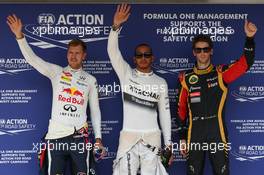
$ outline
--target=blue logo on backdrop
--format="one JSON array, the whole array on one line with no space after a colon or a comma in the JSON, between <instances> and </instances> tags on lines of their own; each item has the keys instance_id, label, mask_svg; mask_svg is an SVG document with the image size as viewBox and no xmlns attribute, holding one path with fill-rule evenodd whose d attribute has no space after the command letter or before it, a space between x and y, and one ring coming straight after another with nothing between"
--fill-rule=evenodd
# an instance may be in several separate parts
<instances>
[{"instance_id":1,"label":"blue logo on backdrop","mask_svg":"<svg viewBox=\"0 0 264 175\"><path fill-rule=\"evenodd\" d=\"M107 40L111 27L104 25L104 14L61 14L57 15L49 13L42 13L37 17L38 24L26 24L24 30L25 28L25 35L29 38L33 39L35 41L30 43L30 44L43 49L56 48L67 49L67 45L73 36L82 38L83 42L92 42L104 40Z\"/></svg>"},{"instance_id":2,"label":"blue logo on backdrop","mask_svg":"<svg viewBox=\"0 0 264 175\"><path fill-rule=\"evenodd\" d=\"M264 146L262 145L239 145L237 153L236 151L232 151L231 154L236 157L236 160L241 161L248 161L252 162L262 160L260 159L264 159Z\"/></svg>"},{"instance_id":3,"label":"blue logo on backdrop","mask_svg":"<svg viewBox=\"0 0 264 175\"><path fill-rule=\"evenodd\" d=\"M30 70L32 70L32 67L27 63L25 59L19 58L0 58L0 75L3 74L14 75L18 73L18 72L22 72Z\"/></svg>"},{"instance_id":4,"label":"blue logo on backdrop","mask_svg":"<svg viewBox=\"0 0 264 175\"><path fill-rule=\"evenodd\" d=\"M240 86L239 89L231 92L232 96L234 96L237 101L242 102L257 102L261 100L264 100L264 86Z\"/></svg>"},{"instance_id":5,"label":"blue logo on backdrop","mask_svg":"<svg viewBox=\"0 0 264 175\"><path fill-rule=\"evenodd\" d=\"M32 131L30 130L35 130L36 126L36 124L32 124L28 122L28 119L24 119L22 118L20 119L0 119L0 136L3 135L12 135L10 136L16 135L21 132Z\"/></svg>"},{"instance_id":6,"label":"blue logo on backdrop","mask_svg":"<svg viewBox=\"0 0 264 175\"><path fill-rule=\"evenodd\" d=\"M154 63L152 67L157 70L155 71L158 72L162 74L178 74L178 72L190 69L192 69L194 65L194 63L190 62L190 59L188 58L179 58L181 57L167 58L164 57L159 59L159 63Z\"/></svg>"}]
</instances>

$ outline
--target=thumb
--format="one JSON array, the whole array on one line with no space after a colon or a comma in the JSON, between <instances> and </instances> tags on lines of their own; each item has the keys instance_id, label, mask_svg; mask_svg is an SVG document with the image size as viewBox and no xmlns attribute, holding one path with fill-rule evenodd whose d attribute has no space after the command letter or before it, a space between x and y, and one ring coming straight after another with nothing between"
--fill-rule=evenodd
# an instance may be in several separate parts
<instances>
[{"instance_id":1,"label":"thumb","mask_svg":"<svg viewBox=\"0 0 264 175\"><path fill-rule=\"evenodd\" d=\"M244 29L246 30L249 22L248 21L246 18L244 25Z\"/></svg>"}]
</instances>

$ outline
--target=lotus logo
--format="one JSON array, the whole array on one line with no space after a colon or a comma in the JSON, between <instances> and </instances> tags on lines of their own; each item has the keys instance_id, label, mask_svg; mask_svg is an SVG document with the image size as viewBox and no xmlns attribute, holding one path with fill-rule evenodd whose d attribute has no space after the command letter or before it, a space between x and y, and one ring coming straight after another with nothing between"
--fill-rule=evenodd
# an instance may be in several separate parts
<instances>
[{"instance_id":1,"label":"lotus logo","mask_svg":"<svg viewBox=\"0 0 264 175\"><path fill-rule=\"evenodd\" d=\"M65 105L64 105L63 109L67 111L73 112L77 111L77 107L73 105L67 104Z\"/></svg>"},{"instance_id":2,"label":"lotus logo","mask_svg":"<svg viewBox=\"0 0 264 175\"><path fill-rule=\"evenodd\" d=\"M192 75L189 79L189 83L192 84L196 84L197 83L199 78L198 77L197 75Z\"/></svg>"},{"instance_id":3,"label":"lotus logo","mask_svg":"<svg viewBox=\"0 0 264 175\"><path fill-rule=\"evenodd\" d=\"M39 15L38 18L38 23L41 25L53 25L55 22L55 16L53 14L47 13L43 13Z\"/></svg>"}]
</instances>

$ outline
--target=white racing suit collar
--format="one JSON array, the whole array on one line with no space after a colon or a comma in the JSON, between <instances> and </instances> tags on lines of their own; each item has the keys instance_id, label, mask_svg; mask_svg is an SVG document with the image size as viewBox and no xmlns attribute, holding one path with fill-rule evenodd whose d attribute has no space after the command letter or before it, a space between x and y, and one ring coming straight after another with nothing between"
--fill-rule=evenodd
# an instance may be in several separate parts
<instances>
[{"instance_id":1,"label":"white racing suit collar","mask_svg":"<svg viewBox=\"0 0 264 175\"><path fill-rule=\"evenodd\" d=\"M69 65L66 67L65 68L66 71L71 71L69 72L74 73L79 72L83 70L82 67L78 69L74 69L70 67L70 65Z\"/></svg>"},{"instance_id":2,"label":"white racing suit collar","mask_svg":"<svg viewBox=\"0 0 264 175\"><path fill-rule=\"evenodd\" d=\"M152 76L154 74L153 71L149 72L150 73L145 73L140 71L135 68L134 70L137 75L139 76L143 76L147 77L148 76Z\"/></svg>"}]
</instances>

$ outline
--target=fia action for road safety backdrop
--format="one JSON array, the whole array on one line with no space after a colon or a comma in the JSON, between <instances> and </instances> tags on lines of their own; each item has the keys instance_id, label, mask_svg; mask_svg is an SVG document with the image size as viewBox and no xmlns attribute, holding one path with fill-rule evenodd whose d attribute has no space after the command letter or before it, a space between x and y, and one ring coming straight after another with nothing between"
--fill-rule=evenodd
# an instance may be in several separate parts
<instances>
[{"instance_id":1,"label":"fia action for road safety backdrop","mask_svg":"<svg viewBox=\"0 0 264 175\"><path fill-rule=\"evenodd\" d=\"M31 46L36 53L47 61L63 66L67 64L66 53L68 40L79 37L88 44L88 58L84 64L84 69L96 77L99 84L100 106L102 113L102 125L103 141L108 150L108 154L104 160L97 164L97 175L110 175L112 171L112 162L116 154L118 143L119 132L122 127L122 107L121 94L119 90L119 81L112 67L107 54L107 39L116 5L86 4L27 4L11 5L1 5L0 17L0 77L1 81L0 90L0 175L34 175L38 173L37 159L38 143L47 130L51 110L52 90L50 81L35 70L24 60L13 35L6 24L6 17L10 14L15 13L22 18L24 24L23 30ZM231 149L229 156L231 164L231 174L247 175L251 174L258 175L262 174L264 163L264 115L263 111L264 99L264 43L264 33L262 29L264 25L264 5L219 5L149 4L133 4L132 13L128 21L122 29L120 37L120 48L124 57L132 65L133 50L138 43L147 42L152 46L156 58L153 67L155 72L166 79L169 85L169 92L171 108L173 141L178 142L175 98L176 92L176 80L178 72L193 67L195 61L192 55L191 42L193 36L199 33L210 34L214 41L214 53L213 60L214 64L224 63L228 64L238 58L242 53L245 37L243 26L245 18L251 20L258 26L258 31L255 39L256 43L256 58L253 66L248 73L229 86L230 87L226 109L227 114L225 119L228 127ZM168 170L170 174L185 174L185 160L176 151L176 159L173 165ZM206 175L211 174L211 169L207 160L206 165Z\"/></svg>"}]
</instances>

